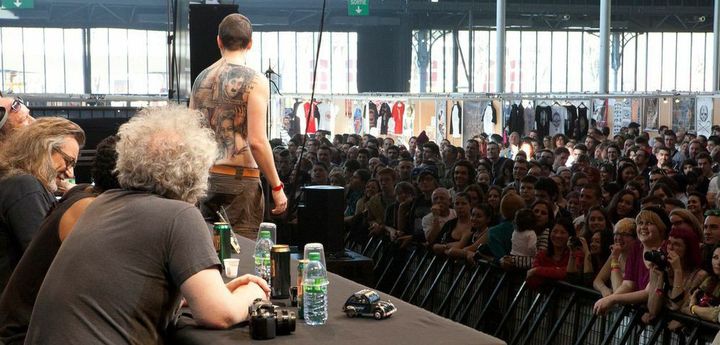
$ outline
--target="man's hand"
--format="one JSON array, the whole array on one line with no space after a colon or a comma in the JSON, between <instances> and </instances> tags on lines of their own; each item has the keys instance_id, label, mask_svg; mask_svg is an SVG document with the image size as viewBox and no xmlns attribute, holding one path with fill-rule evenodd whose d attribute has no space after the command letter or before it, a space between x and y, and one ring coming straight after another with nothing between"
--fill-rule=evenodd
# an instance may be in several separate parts
<instances>
[{"instance_id":1,"label":"man's hand","mask_svg":"<svg viewBox=\"0 0 720 345\"><path fill-rule=\"evenodd\" d=\"M257 276L249 274L244 275L234 279L225 285L231 292L242 286L246 285L252 282L258 285L268 296L270 292L270 288L267 282L263 279Z\"/></svg>"},{"instance_id":2,"label":"man's hand","mask_svg":"<svg viewBox=\"0 0 720 345\"><path fill-rule=\"evenodd\" d=\"M283 189L278 190L280 191L272 191L272 196L274 201L275 207L271 212L276 215L283 213L286 210L287 206L287 198L285 194Z\"/></svg>"},{"instance_id":3,"label":"man's hand","mask_svg":"<svg viewBox=\"0 0 720 345\"><path fill-rule=\"evenodd\" d=\"M614 299L614 295L612 295L602 298L596 302L593 308L593 312L598 315L602 315L606 314L609 309L615 304Z\"/></svg>"}]
</instances>

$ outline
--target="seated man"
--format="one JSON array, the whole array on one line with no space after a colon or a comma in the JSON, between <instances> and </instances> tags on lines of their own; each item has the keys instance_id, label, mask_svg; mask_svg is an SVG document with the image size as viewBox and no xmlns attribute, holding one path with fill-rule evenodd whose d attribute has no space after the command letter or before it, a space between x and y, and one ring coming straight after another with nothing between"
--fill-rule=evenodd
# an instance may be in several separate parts
<instances>
[{"instance_id":1,"label":"seated man","mask_svg":"<svg viewBox=\"0 0 720 345\"><path fill-rule=\"evenodd\" d=\"M212 134L202 127L203 119L200 114L182 107L146 108L121 127L118 134L116 171L121 188L105 192L94 201L76 223L72 235L65 240L46 276L37 298L27 334L26 344L73 344L85 343L140 344L161 343L166 329L173 321L183 295L199 326L210 328L226 328L248 319L248 306L257 298L267 298L268 286L261 278L246 275L224 284L219 271L221 266L208 229L200 212L193 204L206 193L209 169L218 152Z\"/></svg>"},{"instance_id":2,"label":"seated man","mask_svg":"<svg viewBox=\"0 0 720 345\"><path fill-rule=\"evenodd\" d=\"M106 190L119 188L116 176L113 172L116 159L115 145L117 140L117 136L110 136L102 141L97 145L95 158L92 164L91 173L94 185L83 184L78 185L67 192L56 206L50 212L41 225L37 234L23 255L18 265L12 275L0 299L0 344L23 344L33 308L37 293L52 262L63 241L71 232L76 222L96 196Z\"/></svg>"}]
</instances>

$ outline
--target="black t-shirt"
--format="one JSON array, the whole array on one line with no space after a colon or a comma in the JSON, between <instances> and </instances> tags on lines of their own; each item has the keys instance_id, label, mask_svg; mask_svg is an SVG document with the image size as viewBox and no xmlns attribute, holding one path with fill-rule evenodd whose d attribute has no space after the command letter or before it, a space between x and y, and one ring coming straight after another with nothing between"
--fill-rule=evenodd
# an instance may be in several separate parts
<instances>
[{"instance_id":1,"label":"black t-shirt","mask_svg":"<svg viewBox=\"0 0 720 345\"><path fill-rule=\"evenodd\" d=\"M66 211L78 201L84 198L93 197L92 193L85 191L88 185L77 185L65 194L62 200L50 212L41 225L38 232L15 269L0 299L0 343L7 344L22 344L24 339L38 292L45 276L61 244L59 236L59 223Z\"/></svg>"},{"instance_id":2,"label":"black t-shirt","mask_svg":"<svg viewBox=\"0 0 720 345\"><path fill-rule=\"evenodd\" d=\"M210 268L219 269L220 263L213 246L209 230L198 209L189 203L168 199L146 192L118 190L110 190L98 197L87 209L75 226L73 233L65 240L49 270L37 298L26 340L29 344L163 344L164 333L169 324L173 321L180 302L180 286L187 279L200 271Z\"/></svg>"},{"instance_id":3,"label":"black t-shirt","mask_svg":"<svg viewBox=\"0 0 720 345\"><path fill-rule=\"evenodd\" d=\"M0 292L2 292L15 267L38 230L46 214L55 202L54 196L47 191L37 178L28 174L24 174L6 178L0 181Z\"/></svg>"}]
</instances>

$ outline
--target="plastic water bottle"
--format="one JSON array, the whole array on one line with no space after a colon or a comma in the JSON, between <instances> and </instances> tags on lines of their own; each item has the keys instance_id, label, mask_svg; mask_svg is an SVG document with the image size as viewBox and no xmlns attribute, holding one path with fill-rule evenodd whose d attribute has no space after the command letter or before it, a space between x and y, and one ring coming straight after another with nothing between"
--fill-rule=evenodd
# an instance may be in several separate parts
<instances>
[{"instance_id":1,"label":"plastic water bottle","mask_svg":"<svg viewBox=\"0 0 720 345\"><path fill-rule=\"evenodd\" d=\"M271 278L271 259L270 257L271 249L274 244L272 241L270 231L265 230L261 230L255 246L254 261L255 259L255 274L265 280L270 284Z\"/></svg>"},{"instance_id":2,"label":"plastic water bottle","mask_svg":"<svg viewBox=\"0 0 720 345\"><path fill-rule=\"evenodd\" d=\"M304 318L307 325L322 325L327 322L328 314L328 307L327 290L328 286L327 273L320 260L320 252L309 252L309 261L303 275L303 292Z\"/></svg>"}]
</instances>

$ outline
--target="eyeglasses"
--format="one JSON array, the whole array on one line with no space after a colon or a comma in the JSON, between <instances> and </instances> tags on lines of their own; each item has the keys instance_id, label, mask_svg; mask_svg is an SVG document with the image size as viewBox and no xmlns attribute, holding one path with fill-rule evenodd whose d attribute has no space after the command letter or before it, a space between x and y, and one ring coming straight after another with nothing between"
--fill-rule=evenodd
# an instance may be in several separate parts
<instances>
[{"instance_id":1,"label":"eyeglasses","mask_svg":"<svg viewBox=\"0 0 720 345\"><path fill-rule=\"evenodd\" d=\"M57 148L53 147L53 151L59 154L60 154L64 161L65 161L66 169L70 169L74 168L77 162L75 158L72 157L64 152L59 148Z\"/></svg>"},{"instance_id":2,"label":"eyeglasses","mask_svg":"<svg viewBox=\"0 0 720 345\"><path fill-rule=\"evenodd\" d=\"M14 112L16 112L20 110L21 105L25 105L25 103L23 99L19 97L15 97L12 103L11 104L11 110Z\"/></svg>"},{"instance_id":3,"label":"eyeglasses","mask_svg":"<svg viewBox=\"0 0 720 345\"><path fill-rule=\"evenodd\" d=\"M626 236L633 237L635 236L631 233L627 232L614 232L613 235L616 236Z\"/></svg>"},{"instance_id":4,"label":"eyeglasses","mask_svg":"<svg viewBox=\"0 0 720 345\"><path fill-rule=\"evenodd\" d=\"M704 216L720 216L720 209L712 209L704 212Z\"/></svg>"}]
</instances>

